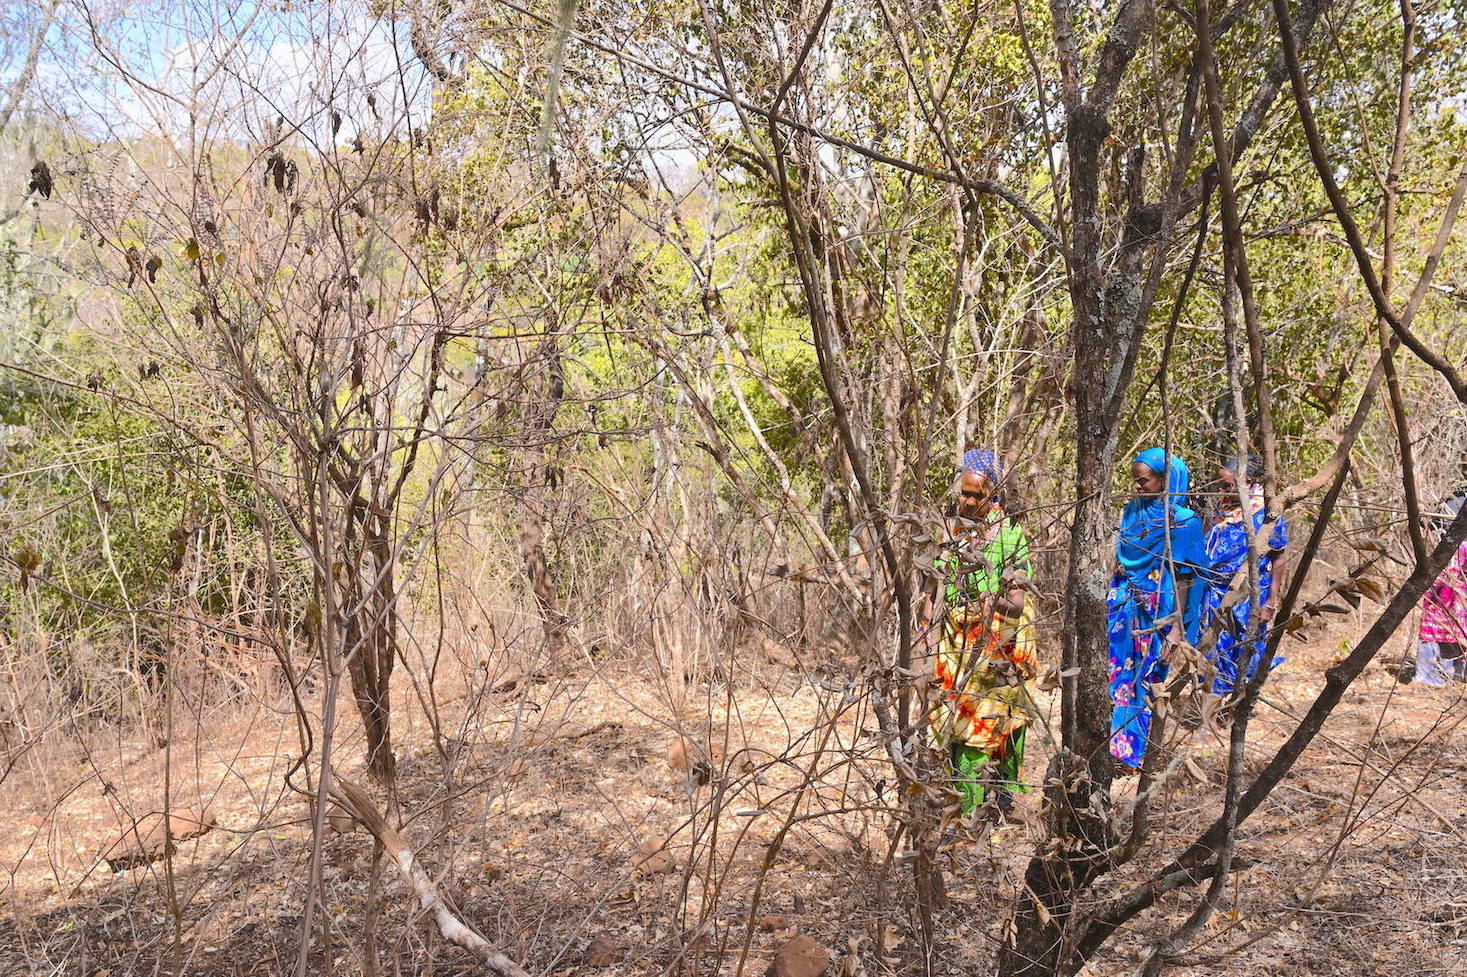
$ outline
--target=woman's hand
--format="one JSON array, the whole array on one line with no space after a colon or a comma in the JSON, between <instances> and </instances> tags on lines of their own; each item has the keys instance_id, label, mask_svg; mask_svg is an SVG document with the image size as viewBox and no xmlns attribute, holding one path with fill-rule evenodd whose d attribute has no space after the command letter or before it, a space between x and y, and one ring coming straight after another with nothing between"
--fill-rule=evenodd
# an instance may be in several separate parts
<instances>
[{"instance_id":1,"label":"woman's hand","mask_svg":"<svg viewBox=\"0 0 1467 977\"><path fill-rule=\"evenodd\" d=\"M995 596L993 603L993 610L996 615L1011 620L1018 619L1023 615L1027 602L1027 594L1025 589L1020 586L1009 588L1006 593L1000 596Z\"/></svg>"},{"instance_id":2,"label":"woman's hand","mask_svg":"<svg viewBox=\"0 0 1467 977\"><path fill-rule=\"evenodd\" d=\"M1012 597L997 598L993 605L994 615L1007 619L1016 619L1022 616L1024 608L1024 604L1022 600L1015 601Z\"/></svg>"}]
</instances>

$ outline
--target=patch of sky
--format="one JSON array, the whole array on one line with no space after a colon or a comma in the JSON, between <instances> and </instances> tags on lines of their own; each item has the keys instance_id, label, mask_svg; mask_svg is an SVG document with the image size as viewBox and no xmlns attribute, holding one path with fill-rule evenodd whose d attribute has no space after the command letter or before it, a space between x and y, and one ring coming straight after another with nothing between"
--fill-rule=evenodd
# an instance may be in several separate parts
<instances>
[{"instance_id":1,"label":"patch of sky","mask_svg":"<svg viewBox=\"0 0 1467 977\"><path fill-rule=\"evenodd\" d=\"M431 109L431 80L410 47L407 24L376 16L362 0L322 0L310 2L192 0L94 5L83 0L60 13L47 35L46 52L37 71L36 92L49 109L98 138L131 138L152 134L176 138L200 127L213 136L247 141L280 136L327 145L348 143L360 133L399 137L426 120ZM425 44L446 43L427 28Z\"/></svg>"}]
</instances>

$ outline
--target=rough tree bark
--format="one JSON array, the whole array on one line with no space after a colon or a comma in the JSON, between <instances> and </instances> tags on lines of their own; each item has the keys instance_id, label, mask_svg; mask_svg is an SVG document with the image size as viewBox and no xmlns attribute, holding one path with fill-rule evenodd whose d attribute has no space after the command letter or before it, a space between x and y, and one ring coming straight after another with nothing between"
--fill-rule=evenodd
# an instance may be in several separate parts
<instances>
[{"instance_id":1,"label":"rough tree bark","mask_svg":"<svg viewBox=\"0 0 1467 977\"><path fill-rule=\"evenodd\" d=\"M1109 486L1117 439L1120 399L1127 386L1134 357L1128 354L1141 321L1140 248L1130 247L1116 273L1103 264L1108 248L1101 187L1101 150L1111 128L1107 115L1122 75L1153 12L1148 0L1128 0L1118 11L1090 94L1082 96L1070 8L1064 0L1052 3L1068 124L1066 140L1070 164L1068 184L1073 233L1068 285L1072 304L1072 375L1076 428L1076 504L1072 520L1063 627L1061 744L1045 777L1044 805L1047 833L1064 844L1053 856L1035 856L1028 866L1011 933L1000 953L1000 973L1021 975L1061 973L1075 896L1104 870L1113 841L1108 809L1112 767L1109 754L1110 710L1106 602L1111 566L1108 543L1111 519ZM1139 185L1141 159L1133 158L1129 180Z\"/></svg>"},{"instance_id":2,"label":"rough tree bark","mask_svg":"<svg viewBox=\"0 0 1467 977\"><path fill-rule=\"evenodd\" d=\"M544 548L545 530L542 516L556 479L555 473L546 464L544 447L564 395L564 380L560 357L559 336L554 334L548 338L538 359L544 359L548 374L543 402L535 406L529 430L525 455L528 472L520 519L519 546L525 576L541 616L547 657L550 663L558 664L563 656L568 619L558 605L554 579L549 567Z\"/></svg>"},{"instance_id":3,"label":"rough tree bark","mask_svg":"<svg viewBox=\"0 0 1467 977\"><path fill-rule=\"evenodd\" d=\"M364 505L350 507L354 521L353 534L360 534L363 557L349 580L341 581L350 609L343 626L346 663L358 709L363 720L369 772L380 781L391 782L396 770L391 738L391 677L398 651L396 634L398 625L390 525L385 517L368 515Z\"/></svg>"}]
</instances>

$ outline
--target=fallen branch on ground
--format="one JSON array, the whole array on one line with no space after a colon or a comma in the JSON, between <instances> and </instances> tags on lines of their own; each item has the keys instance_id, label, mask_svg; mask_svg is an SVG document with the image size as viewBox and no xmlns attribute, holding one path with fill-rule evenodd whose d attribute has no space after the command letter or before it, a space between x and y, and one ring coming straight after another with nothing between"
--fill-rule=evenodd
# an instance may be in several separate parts
<instances>
[{"instance_id":1,"label":"fallen branch on ground","mask_svg":"<svg viewBox=\"0 0 1467 977\"><path fill-rule=\"evenodd\" d=\"M485 964L490 973L503 977L529 977L526 972L458 918L444 900L426 871L399 834L394 830L364 791L338 775L333 780L329 793L337 803L365 826L377 839L417 894L420 908L434 917L440 934L447 940L472 953Z\"/></svg>"}]
</instances>

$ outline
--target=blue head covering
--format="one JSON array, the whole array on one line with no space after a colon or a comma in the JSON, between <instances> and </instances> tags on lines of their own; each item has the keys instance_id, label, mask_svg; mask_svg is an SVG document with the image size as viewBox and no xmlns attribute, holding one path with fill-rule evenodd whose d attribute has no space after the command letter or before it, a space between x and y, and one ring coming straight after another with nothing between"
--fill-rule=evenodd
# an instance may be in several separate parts
<instances>
[{"instance_id":1,"label":"blue head covering","mask_svg":"<svg viewBox=\"0 0 1467 977\"><path fill-rule=\"evenodd\" d=\"M992 449L968 449L963 456L959 474L969 472L986 477L994 489L993 500L996 509L1002 505L1002 497L998 490L1002 477L1002 471L996 454Z\"/></svg>"},{"instance_id":2,"label":"blue head covering","mask_svg":"<svg viewBox=\"0 0 1467 977\"><path fill-rule=\"evenodd\" d=\"M1123 511L1117 554L1118 560L1129 576L1138 578L1149 574L1166 557L1168 528L1172 530L1172 559L1174 563L1206 564L1200 549L1189 544L1195 534L1200 542L1200 534L1176 532L1177 528L1198 516L1187 507L1187 494L1190 488L1190 472L1184 461L1176 455L1169 456L1159 447L1142 452L1134 461L1166 477L1166 486L1162 497L1132 499Z\"/></svg>"},{"instance_id":3,"label":"blue head covering","mask_svg":"<svg viewBox=\"0 0 1467 977\"><path fill-rule=\"evenodd\" d=\"M973 473L985 476L996 486L1001 479L1001 472L996 453L988 449L970 449L963 454L960 471Z\"/></svg>"},{"instance_id":4,"label":"blue head covering","mask_svg":"<svg viewBox=\"0 0 1467 977\"><path fill-rule=\"evenodd\" d=\"M1175 455L1168 456L1163 448L1157 447L1144 451L1135 458L1135 462L1142 464L1158 474L1167 475L1166 495L1175 503L1185 506L1190 488L1190 471L1184 460Z\"/></svg>"}]
</instances>

